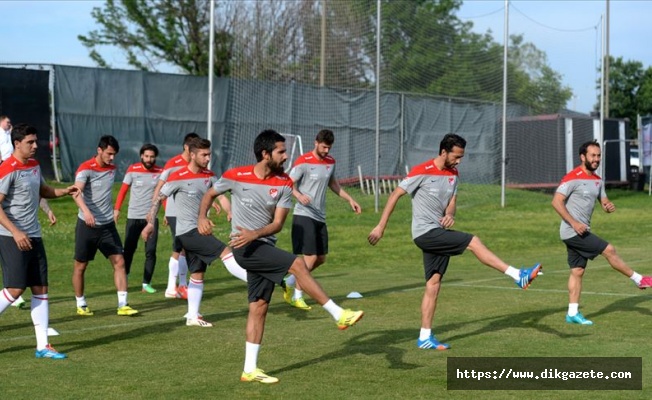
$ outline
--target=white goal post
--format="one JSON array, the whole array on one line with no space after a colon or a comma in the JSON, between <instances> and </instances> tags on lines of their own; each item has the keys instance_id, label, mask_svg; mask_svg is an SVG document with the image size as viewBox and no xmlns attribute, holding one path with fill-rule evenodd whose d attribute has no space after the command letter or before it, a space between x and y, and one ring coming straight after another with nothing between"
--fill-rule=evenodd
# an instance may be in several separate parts
<instances>
[{"instance_id":1,"label":"white goal post","mask_svg":"<svg viewBox=\"0 0 652 400\"><path fill-rule=\"evenodd\" d=\"M292 134L284 133L280 133L285 137L286 141L286 146L288 157L285 170L286 173L290 171L295 161L299 156L303 154L303 149L301 136Z\"/></svg>"}]
</instances>

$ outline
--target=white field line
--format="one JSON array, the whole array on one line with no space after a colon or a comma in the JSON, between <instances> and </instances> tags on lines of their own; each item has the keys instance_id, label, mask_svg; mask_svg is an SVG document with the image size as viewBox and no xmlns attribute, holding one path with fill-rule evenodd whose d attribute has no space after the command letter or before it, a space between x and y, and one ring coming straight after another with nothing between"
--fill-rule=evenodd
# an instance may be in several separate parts
<instances>
[{"instance_id":1,"label":"white field line","mask_svg":"<svg viewBox=\"0 0 652 400\"><path fill-rule=\"evenodd\" d=\"M155 325L161 323L176 321L179 321L179 327L185 328L185 317L176 317L174 318L152 319L144 319L138 318L138 320L131 318L127 318L129 322L106 325L97 325L90 327L72 330L67 330L59 329L55 327L61 336L72 334L79 334L84 332L97 331L126 327L133 327L139 325ZM28 336L6 337L0 338L0 343L26 339L34 338L34 334ZM232 310L227 312L219 313L211 313L211 316L216 315L225 314L225 315L234 313Z\"/></svg>"},{"instance_id":2,"label":"white field line","mask_svg":"<svg viewBox=\"0 0 652 400\"><path fill-rule=\"evenodd\" d=\"M140 321L132 320L128 322L118 324L100 325L74 330L58 330L61 335L72 334L79 334L85 332L102 330L140 325L146 325L176 321L180 321L180 327L184 326L183 321L183 317L176 318L150 319ZM493 290L523 290L517 287L509 287L485 285L480 285L477 283L506 280L505 276L500 275L494 278L471 281L467 281L460 283L453 283L447 284L444 280L443 287L495 289ZM643 294L606 292L597 292L583 291L582 295L606 296L625 297L637 297ZM567 293L567 289L539 289L530 287L527 290L531 292L554 293ZM34 337L32 334L28 336L6 337L0 338L0 343L30 339ZM544 280L546 275L555 274L568 274L568 269L562 270L546 271L544 265L544 274L542 277ZM605 269L611 269L610 265L594 265L589 267L591 271ZM406 292L418 290L423 290L423 287L402 290L399 292ZM641 260L629 263L631 265L645 261ZM231 311L222 314L233 313ZM223 313L217 313L218 316Z\"/></svg>"}]
</instances>

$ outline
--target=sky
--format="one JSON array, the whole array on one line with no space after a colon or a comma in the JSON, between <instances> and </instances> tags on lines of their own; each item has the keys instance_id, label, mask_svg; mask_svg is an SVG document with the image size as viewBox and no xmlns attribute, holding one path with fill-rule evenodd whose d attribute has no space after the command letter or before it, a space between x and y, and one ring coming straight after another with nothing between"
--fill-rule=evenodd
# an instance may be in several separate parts
<instances>
[{"instance_id":1,"label":"sky","mask_svg":"<svg viewBox=\"0 0 652 400\"><path fill-rule=\"evenodd\" d=\"M596 69L600 67L601 47L601 17L606 15L607 5L606 0L561 1L511 0L509 10L509 34L523 34L525 41L532 43L547 54L549 65L562 75L563 84L571 88L574 95L566 107L582 112L589 113L597 102L596 80L600 78ZM35 63L86 66L95 66L88 55L88 51L77 39L78 34L87 34L98 27L91 15L92 8L102 6L103 1L79 0L60 1L54 0L0 0L0 15L3 21L0 35L0 63ZM649 20L652 13L652 0L610 0L609 5L610 13L609 34L609 52L613 57L642 62L644 69L652 65L652 53L649 46ZM466 0L457 14L461 19L473 22L475 31L482 33L491 30L497 42L502 43L504 32L504 0ZM100 52L114 68L130 69L120 52L105 48Z\"/></svg>"}]
</instances>

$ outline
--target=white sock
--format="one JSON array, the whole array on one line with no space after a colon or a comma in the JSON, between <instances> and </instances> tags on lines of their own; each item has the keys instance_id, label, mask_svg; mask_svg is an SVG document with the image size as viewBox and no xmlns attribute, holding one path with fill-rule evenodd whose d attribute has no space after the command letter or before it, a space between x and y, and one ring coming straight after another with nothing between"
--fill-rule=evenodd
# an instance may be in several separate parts
<instances>
[{"instance_id":1,"label":"white sock","mask_svg":"<svg viewBox=\"0 0 652 400\"><path fill-rule=\"evenodd\" d=\"M6 288L0 292L0 313L1 313L15 301L17 299L14 299Z\"/></svg>"},{"instance_id":2,"label":"white sock","mask_svg":"<svg viewBox=\"0 0 652 400\"><path fill-rule=\"evenodd\" d=\"M568 315L572 317L576 315L577 315L578 311L579 304L577 303L569 303L568 308Z\"/></svg>"},{"instance_id":3,"label":"white sock","mask_svg":"<svg viewBox=\"0 0 652 400\"><path fill-rule=\"evenodd\" d=\"M432 329L422 328L420 329L419 340L424 340L429 339L432 333Z\"/></svg>"},{"instance_id":4,"label":"white sock","mask_svg":"<svg viewBox=\"0 0 652 400\"><path fill-rule=\"evenodd\" d=\"M299 289L295 288L294 292L293 299L296 300L303 297L303 291Z\"/></svg>"},{"instance_id":5,"label":"white sock","mask_svg":"<svg viewBox=\"0 0 652 400\"><path fill-rule=\"evenodd\" d=\"M520 278L520 270L515 268L511 266L510 265L504 273L505 274L511 277L513 280L518 281Z\"/></svg>"},{"instance_id":6,"label":"white sock","mask_svg":"<svg viewBox=\"0 0 652 400\"><path fill-rule=\"evenodd\" d=\"M235 259L231 252L222 258L222 261L227 270L235 277L247 283L247 271L240 266Z\"/></svg>"},{"instance_id":7,"label":"white sock","mask_svg":"<svg viewBox=\"0 0 652 400\"><path fill-rule=\"evenodd\" d=\"M295 285L296 287L296 277L292 274L291 273L285 280L286 285L294 287Z\"/></svg>"},{"instance_id":8,"label":"white sock","mask_svg":"<svg viewBox=\"0 0 652 400\"><path fill-rule=\"evenodd\" d=\"M245 362L244 367L244 372L249 373L253 372L257 367L257 361L258 355L260 348L260 344L256 344L248 342L246 342Z\"/></svg>"},{"instance_id":9,"label":"white sock","mask_svg":"<svg viewBox=\"0 0 652 400\"><path fill-rule=\"evenodd\" d=\"M331 314L335 321L338 321L342 315L343 309L336 304L332 299L329 299L323 306L323 308Z\"/></svg>"},{"instance_id":10,"label":"white sock","mask_svg":"<svg viewBox=\"0 0 652 400\"><path fill-rule=\"evenodd\" d=\"M31 316L34 326L37 345L37 350L44 350L49 342L48 337L49 309L48 294L32 294L31 303Z\"/></svg>"},{"instance_id":11,"label":"white sock","mask_svg":"<svg viewBox=\"0 0 652 400\"><path fill-rule=\"evenodd\" d=\"M187 281L188 269L186 258L183 254L179 256L178 265L178 274L179 286L186 286L188 285Z\"/></svg>"},{"instance_id":12,"label":"white sock","mask_svg":"<svg viewBox=\"0 0 652 400\"><path fill-rule=\"evenodd\" d=\"M87 307L87 303L84 295L83 295L79 297L76 296L76 301L77 307Z\"/></svg>"},{"instance_id":13,"label":"white sock","mask_svg":"<svg viewBox=\"0 0 652 400\"><path fill-rule=\"evenodd\" d=\"M198 280L191 278L188 287L188 312L185 317L189 319L194 319L198 318L200 305L203 294L203 290L204 286L203 280Z\"/></svg>"},{"instance_id":14,"label":"white sock","mask_svg":"<svg viewBox=\"0 0 652 400\"><path fill-rule=\"evenodd\" d=\"M179 270L179 261L170 256L170 258L168 266L169 268L168 283L166 291L170 293L176 292L176 282Z\"/></svg>"},{"instance_id":15,"label":"white sock","mask_svg":"<svg viewBox=\"0 0 652 400\"><path fill-rule=\"evenodd\" d=\"M639 285L642 279L642 276L636 272L634 272L630 278L637 285Z\"/></svg>"},{"instance_id":16,"label":"white sock","mask_svg":"<svg viewBox=\"0 0 652 400\"><path fill-rule=\"evenodd\" d=\"M127 297L127 291L119 291L117 292L118 300L118 307L122 307L127 305L128 304Z\"/></svg>"}]
</instances>

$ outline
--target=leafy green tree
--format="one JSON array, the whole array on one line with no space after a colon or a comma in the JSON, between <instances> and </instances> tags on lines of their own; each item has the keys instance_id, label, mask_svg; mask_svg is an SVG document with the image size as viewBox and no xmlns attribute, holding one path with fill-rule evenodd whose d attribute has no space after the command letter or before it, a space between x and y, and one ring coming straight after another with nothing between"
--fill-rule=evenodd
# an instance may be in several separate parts
<instances>
[{"instance_id":1,"label":"leafy green tree","mask_svg":"<svg viewBox=\"0 0 652 400\"><path fill-rule=\"evenodd\" d=\"M110 64L100 55L100 47L105 46L115 46L124 51L128 64L138 69L155 71L163 62L175 66L182 72L194 75L208 75L209 47L210 3L203 0L107 0L103 7L94 7L91 14L101 29L77 37L90 50L90 56L98 66L110 68ZM230 75L230 55L233 38L226 30L218 30L215 36L215 74L219 76Z\"/></svg>"},{"instance_id":2,"label":"leafy green tree","mask_svg":"<svg viewBox=\"0 0 652 400\"><path fill-rule=\"evenodd\" d=\"M473 23L461 21L456 15L462 2L458 0L413 0L409 1L383 1L382 6L382 55L381 78L384 89L424 93L435 95L470 98L495 102L502 102L503 62L503 46L495 42L490 32L479 34L472 31ZM546 55L534 45L524 41L523 35L512 35L508 51L508 101L526 106L534 114L558 112L572 96L572 91L561 83L561 75L553 70L548 64ZM369 57L375 57L375 29L370 29L367 46ZM375 8L375 0L360 0L366 2L370 21Z\"/></svg>"},{"instance_id":3,"label":"leafy green tree","mask_svg":"<svg viewBox=\"0 0 652 400\"><path fill-rule=\"evenodd\" d=\"M648 115L652 114L652 67L644 68L642 62L633 60L623 60L622 57L614 58L610 56L609 67L609 117L614 118L627 118L631 121L629 134L631 138L636 138L637 135L635 123L637 114L643 115ZM595 110L599 110L599 97L595 106ZM600 80L596 86L600 89Z\"/></svg>"}]
</instances>

